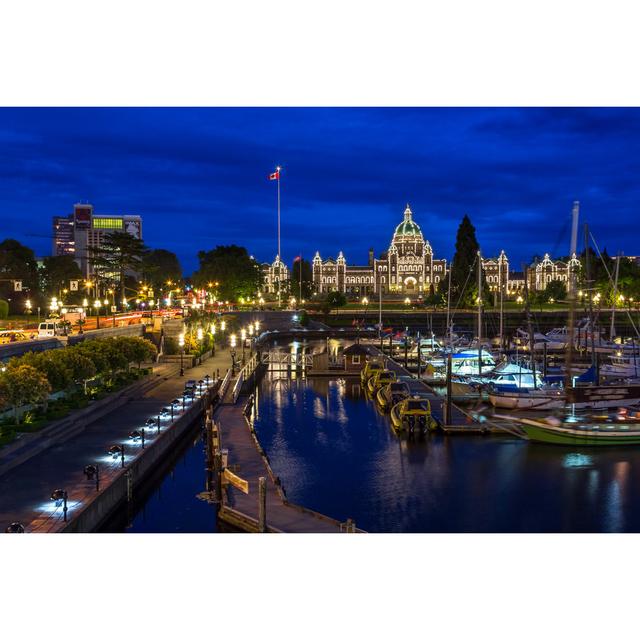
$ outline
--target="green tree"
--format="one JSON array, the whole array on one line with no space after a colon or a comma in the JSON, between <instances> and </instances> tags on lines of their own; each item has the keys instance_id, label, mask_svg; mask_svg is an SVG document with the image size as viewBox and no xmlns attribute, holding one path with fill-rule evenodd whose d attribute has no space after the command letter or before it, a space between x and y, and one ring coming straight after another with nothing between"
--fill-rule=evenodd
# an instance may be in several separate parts
<instances>
[{"instance_id":1,"label":"green tree","mask_svg":"<svg viewBox=\"0 0 640 640\"><path fill-rule=\"evenodd\" d=\"M478 295L477 278L479 266L477 256L480 247L476 238L475 228L465 213L457 232L455 251L451 268L451 294L452 306L460 300L460 304L464 306L474 305Z\"/></svg>"},{"instance_id":2,"label":"green tree","mask_svg":"<svg viewBox=\"0 0 640 640\"><path fill-rule=\"evenodd\" d=\"M118 281L120 289L120 300L126 298L125 281L126 271L140 272L147 249L142 240L124 231L113 231L106 236L99 247L90 249L90 260L95 270L104 281Z\"/></svg>"},{"instance_id":3,"label":"green tree","mask_svg":"<svg viewBox=\"0 0 640 640\"><path fill-rule=\"evenodd\" d=\"M567 290L566 286L564 282L559 280L554 280L548 283L544 291L544 298L545 302L549 302L552 299L556 301L566 299L567 295Z\"/></svg>"},{"instance_id":4,"label":"green tree","mask_svg":"<svg viewBox=\"0 0 640 640\"><path fill-rule=\"evenodd\" d=\"M330 307L338 308L346 305L347 301L345 296L342 292L336 291L332 291L327 294L326 301Z\"/></svg>"},{"instance_id":5,"label":"green tree","mask_svg":"<svg viewBox=\"0 0 640 640\"><path fill-rule=\"evenodd\" d=\"M16 367L8 367L0 377L0 403L13 408L16 425L20 424L19 408L27 404L35 404L44 403L51 392L51 386L45 375L37 369L29 365L23 364Z\"/></svg>"},{"instance_id":6,"label":"green tree","mask_svg":"<svg viewBox=\"0 0 640 640\"><path fill-rule=\"evenodd\" d=\"M314 288L313 283L313 273L311 263L303 258L294 261L291 270L290 289L290 293L297 298L307 299L312 296Z\"/></svg>"},{"instance_id":7,"label":"green tree","mask_svg":"<svg viewBox=\"0 0 640 640\"><path fill-rule=\"evenodd\" d=\"M7 319L9 314L9 305L7 301L5 300L0 300L0 319Z\"/></svg>"},{"instance_id":8,"label":"green tree","mask_svg":"<svg viewBox=\"0 0 640 640\"><path fill-rule=\"evenodd\" d=\"M210 251L200 251L198 255L200 267L193 275L192 280L195 286L201 288L206 288L210 282L218 282L217 291L218 298L225 300L236 300L241 297L250 297L255 295L261 283L259 264L250 256L245 248L235 245L219 246Z\"/></svg>"},{"instance_id":9,"label":"green tree","mask_svg":"<svg viewBox=\"0 0 640 640\"><path fill-rule=\"evenodd\" d=\"M53 392L64 390L69 386L72 380L71 372L66 367L53 353L52 351L38 353L34 352L28 352L21 356L11 359L6 367L9 369L15 369L26 365L36 369L46 376Z\"/></svg>"},{"instance_id":10,"label":"green tree","mask_svg":"<svg viewBox=\"0 0 640 640\"><path fill-rule=\"evenodd\" d=\"M163 290L166 286L167 281L179 281L183 277L181 265L175 253L164 249L154 249L148 251L143 258L141 270L143 278L146 283L151 285L154 290L159 291Z\"/></svg>"},{"instance_id":11,"label":"green tree","mask_svg":"<svg viewBox=\"0 0 640 640\"><path fill-rule=\"evenodd\" d=\"M14 313L23 312L24 308L24 302L29 295L34 296L39 294L39 281L37 264L34 253L31 249L12 239L5 239L0 245L0 280L20 280L22 284L22 292L14 292L14 282L0 282L0 295L9 302Z\"/></svg>"},{"instance_id":12,"label":"green tree","mask_svg":"<svg viewBox=\"0 0 640 640\"><path fill-rule=\"evenodd\" d=\"M45 257L43 261L43 265L40 272L42 285L42 290L48 297L55 296L60 296L61 289L69 289L69 281L74 280L81 280L83 277L82 272L72 256L68 255L55 256ZM78 292L75 298L79 298L81 294Z\"/></svg>"}]
</instances>

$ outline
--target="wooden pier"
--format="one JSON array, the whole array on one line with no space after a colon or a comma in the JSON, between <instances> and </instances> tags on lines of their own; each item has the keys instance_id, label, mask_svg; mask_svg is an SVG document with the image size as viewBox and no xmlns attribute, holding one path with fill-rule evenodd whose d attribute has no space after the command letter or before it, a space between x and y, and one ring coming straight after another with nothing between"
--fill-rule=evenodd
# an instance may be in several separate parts
<instances>
[{"instance_id":1,"label":"wooden pier","mask_svg":"<svg viewBox=\"0 0 640 640\"><path fill-rule=\"evenodd\" d=\"M414 376L403 366L387 355L382 353L377 347L370 347L377 351L378 357L384 358L387 368L396 372L397 378L401 381L406 382L412 395L419 395L429 400L433 417L442 431L446 434L476 434L485 435L489 434L514 435L514 432L510 426L491 421L490 417L480 422L473 417L470 413L462 409L454 403L451 404L451 421L447 425L445 417L445 398L437 393L425 381Z\"/></svg>"},{"instance_id":2,"label":"wooden pier","mask_svg":"<svg viewBox=\"0 0 640 640\"><path fill-rule=\"evenodd\" d=\"M352 521L342 522L287 501L285 490L271 468L269 461L256 436L248 416L255 396L242 396L235 403L231 387L215 414L214 435L214 448L226 454L226 471L220 474L219 519L237 529L248 532L293 533L320 533L361 532Z\"/></svg>"}]
</instances>

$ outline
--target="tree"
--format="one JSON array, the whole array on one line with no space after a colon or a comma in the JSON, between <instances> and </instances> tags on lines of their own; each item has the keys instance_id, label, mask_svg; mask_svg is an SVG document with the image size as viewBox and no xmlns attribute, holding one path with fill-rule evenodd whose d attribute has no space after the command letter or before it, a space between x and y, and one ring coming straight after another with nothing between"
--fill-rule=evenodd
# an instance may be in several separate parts
<instances>
[{"instance_id":1,"label":"tree","mask_svg":"<svg viewBox=\"0 0 640 640\"><path fill-rule=\"evenodd\" d=\"M42 286L42 291L48 296L59 296L62 289L69 289L69 280L81 280L83 277L82 272L72 256L67 255L45 257L43 261L43 265L40 271Z\"/></svg>"},{"instance_id":2,"label":"tree","mask_svg":"<svg viewBox=\"0 0 640 640\"><path fill-rule=\"evenodd\" d=\"M90 248L90 258L94 269L104 280L113 280L115 274L119 280L121 299L125 299L125 277L127 271L140 272L147 249L142 240L124 231L113 231L106 236L99 247Z\"/></svg>"},{"instance_id":3,"label":"tree","mask_svg":"<svg viewBox=\"0 0 640 640\"><path fill-rule=\"evenodd\" d=\"M177 281L181 280L183 276L181 266L175 253L164 249L154 249L149 251L143 256L142 267L142 276L146 283L151 285L152 289L157 290L162 290L167 281Z\"/></svg>"},{"instance_id":4,"label":"tree","mask_svg":"<svg viewBox=\"0 0 640 640\"><path fill-rule=\"evenodd\" d=\"M451 295L452 305L460 301L461 306L474 305L478 295L477 277L480 266L477 262L478 252L480 248L476 238L475 229L466 213L457 231L455 251L451 268Z\"/></svg>"},{"instance_id":5,"label":"tree","mask_svg":"<svg viewBox=\"0 0 640 640\"><path fill-rule=\"evenodd\" d=\"M5 300L0 300L0 319L7 319L9 314L9 305L7 301Z\"/></svg>"},{"instance_id":6,"label":"tree","mask_svg":"<svg viewBox=\"0 0 640 640\"><path fill-rule=\"evenodd\" d=\"M338 308L339 307L345 306L347 301L345 296L342 292L336 291L332 291L328 293L326 301L332 307Z\"/></svg>"},{"instance_id":7,"label":"tree","mask_svg":"<svg viewBox=\"0 0 640 640\"><path fill-rule=\"evenodd\" d=\"M39 289L39 284L37 264L34 253L31 249L12 239L5 239L0 245L0 280L21 280L23 293L14 293L14 286L12 282L0 282L0 295L11 303L14 312L22 312L24 301L27 296L28 292L37 293Z\"/></svg>"},{"instance_id":8,"label":"tree","mask_svg":"<svg viewBox=\"0 0 640 640\"><path fill-rule=\"evenodd\" d=\"M257 262L250 256L245 248L235 245L219 246L210 251L199 251L198 256L201 268L193 274L192 280L195 286L205 289L211 281L219 283L216 289L218 298L225 300L236 300L241 297L250 297L255 295L260 286L261 280L260 268Z\"/></svg>"},{"instance_id":9,"label":"tree","mask_svg":"<svg viewBox=\"0 0 640 640\"><path fill-rule=\"evenodd\" d=\"M567 290L566 286L564 282L559 280L554 280L548 283L544 291L544 298L545 302L549 302L551 300L562 300L566 299L567 295Z\"/></svg>"},{"instance_id":10,"label":"tree","mask_svg":"<svg viewBox=\"0 0 640 640\"><path fill-rule=\"evenodd\" d=\"M313 280L313 273L311 263L301 258L295 260L291 270L290 293L296 297L305 298L311 298L314 289ZM302 274L302 282L300 287L300 277Z\"/></svg>"},{"instance_id":11,"label":"tree","mask_svg":"<svg viewBox=\"0 0 640 640\"><path fill-rule=\"evenodd\" d=\"M19 408L27 404L36 404L45 402L51 392L51 387L47 378L42 372L31 366L25 364L9 368L0 376L0 403L13 407L16 426L20 423Z\"/></svg>"}]
</instances>

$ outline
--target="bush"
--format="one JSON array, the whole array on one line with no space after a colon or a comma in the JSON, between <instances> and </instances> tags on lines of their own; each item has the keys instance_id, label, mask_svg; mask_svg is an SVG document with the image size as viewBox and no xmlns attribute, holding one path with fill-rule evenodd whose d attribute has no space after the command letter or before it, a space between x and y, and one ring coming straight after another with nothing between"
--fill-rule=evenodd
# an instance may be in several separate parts
<instances>
[{"instance_id":1,"label":"bush","mask_svg":"<svg viewBox=\"0 0 640 640\"><path fill-rule=\"evenodd\" d=\"M0 319L7 319L9 314L9 306L8 302L4 300L0 300Z\"/></svg>"}]
</instances>

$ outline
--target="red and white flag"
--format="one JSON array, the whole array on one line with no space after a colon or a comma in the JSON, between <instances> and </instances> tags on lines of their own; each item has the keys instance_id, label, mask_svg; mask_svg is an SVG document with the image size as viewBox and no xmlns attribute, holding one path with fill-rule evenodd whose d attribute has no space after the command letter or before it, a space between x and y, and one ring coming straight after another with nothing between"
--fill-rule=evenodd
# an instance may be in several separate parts
<instances>
[{"instance_id":1,"label":"red and white flag","mask_svg":"<svg viewBox=\"0 0 640 640\"><path fill-rule=\"evenodd\" d=\"M295 263L301 261L301 259L302 259L300 255L298 256L296 256L293 262Z\"/></svg>"},{"instance_id":2,"label":"red and white flag","mask_svg":"<svg viewBox=\"0 0 640 640\"><path fill-rule=\"evenodd\" d=\"M279 168L276 172L269 174L269 180L279 180L280 176L280 170Z\"/></svg>"}]
</instances>

